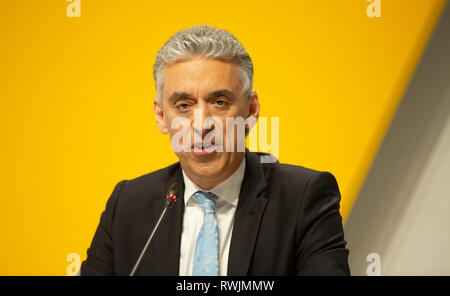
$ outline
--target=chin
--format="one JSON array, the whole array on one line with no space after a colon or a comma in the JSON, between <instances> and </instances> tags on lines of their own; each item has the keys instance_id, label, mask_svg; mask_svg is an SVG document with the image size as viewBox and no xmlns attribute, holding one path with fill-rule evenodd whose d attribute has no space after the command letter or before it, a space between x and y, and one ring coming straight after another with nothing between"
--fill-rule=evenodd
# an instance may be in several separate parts
<instances>
[{"instance_id":1,"label":"chin","mask_svg":"<svg viewBox=\"0 0 450 296\"><path fill-rule=\"evenodd\" d=\"M226 169L224 165L224 159L218 155L213 158L206 158L200 159L192 155L179 155L180 159L185 158L182 162L183 165L187 165L192 173L198 177L210 179L214 179L215 177L219 177L223 172Z\"/></svg>"},{"instance_id":2,"label":"chin","mask_svg":"<svg viewBox=\"0 0 450 296\"><path fill-rule=\"evenodd\" d=\"M223 170L224 169L220 163L218 162L198 163L198 162L192 164L191 169L197 176L202 177L208 178L210 179L219 176Z\"/></svg>"}]
</instances>

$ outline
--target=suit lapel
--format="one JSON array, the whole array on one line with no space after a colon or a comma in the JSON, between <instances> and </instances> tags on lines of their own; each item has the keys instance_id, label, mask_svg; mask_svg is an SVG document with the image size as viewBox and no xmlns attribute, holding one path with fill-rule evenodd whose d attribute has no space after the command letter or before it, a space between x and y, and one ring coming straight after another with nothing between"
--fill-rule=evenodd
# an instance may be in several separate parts
<instances>
[{"instance_id":1,"label":"suit lapel","mask_svg":"<svg viewBox=\"0 0 450 296\"><path fill-rule=\"evenodd\" d=\"M228 275L247 275L259 229L264 210L268 201L264 196L264 190L267 186L267 184L261 164L260 165L258 155L247 151L246 156L246 168L239 198L239 200L235 215L235 219L231 241L228 265Z\"/></svg>"}]
</instances>

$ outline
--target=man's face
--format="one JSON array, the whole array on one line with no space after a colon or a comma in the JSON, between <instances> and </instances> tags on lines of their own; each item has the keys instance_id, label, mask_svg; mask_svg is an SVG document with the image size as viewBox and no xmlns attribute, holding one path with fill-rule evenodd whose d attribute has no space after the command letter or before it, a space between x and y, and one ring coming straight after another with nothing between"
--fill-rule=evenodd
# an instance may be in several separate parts
<instances>
[{"instance_id":1,"label":"man's face","mask_svg":"<svg viewBox=\"0 0 450 296\"><path fill-rule=\"evenodd\" d=\"M209 189L228 178L240 164L245 152L237 152L236 143L231 144L235 147L233 152L226 152L227 135L226 118L232 118L241 117L245 119L252 115L256 120L259 112L259 105L256 93L253 93L250 99L244 98L238 68L234 63L222 60L196 57L188 60L169 65L164 69L163 77L162 106L155 98L155 115L160 131L164 133L169 133L171 138L182 128L171 129L172 121L178 117L185 117L191 122L190 128L191 148L189 152L183 151L176 153L184 170L193 181L205 189ZM221 128L223 136L223 152L216 151L218 143L213 140L212 146L206 145L205 136L215 128ZM203 128L203 122L206 118L215 116L222 124L213 125L209 128ZM202 121L200 125L194 124L194 112L197 108L197 116L201 113ZM235 129L234 140L238 134Z\"/></svg>"}]
</instances>

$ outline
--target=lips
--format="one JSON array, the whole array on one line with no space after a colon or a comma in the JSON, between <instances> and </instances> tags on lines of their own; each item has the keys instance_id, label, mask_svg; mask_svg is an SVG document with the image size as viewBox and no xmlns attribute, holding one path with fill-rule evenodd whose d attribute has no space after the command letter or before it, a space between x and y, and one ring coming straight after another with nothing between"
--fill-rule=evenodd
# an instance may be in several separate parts
<instances>
[{"instance_id":1,"label":"lips","mask_svg":"<svg viewBox=\"0 0 450 296\"><path fill-rule=\"evenodd\" d=\"M198 143L194 143L191 148L193 149L191 151L196 155L205 155L210 154L216 151L217 147L214 143L208 144Z\"/></svg>"}]
</instances>

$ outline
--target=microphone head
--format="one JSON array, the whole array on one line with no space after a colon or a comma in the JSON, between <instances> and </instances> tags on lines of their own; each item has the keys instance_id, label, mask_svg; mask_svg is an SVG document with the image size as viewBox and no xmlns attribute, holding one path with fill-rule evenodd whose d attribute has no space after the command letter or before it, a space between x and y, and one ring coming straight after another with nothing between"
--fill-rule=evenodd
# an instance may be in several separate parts
<instances>
[{"instance_id":1,"label":"microphone head","mask_svg":"<svg viewBox=\"0 0 450 296\"><path fill-rule=\"evenodd\" d=\"M176 202L177 197L181 194L182 188L180 184L178 183L173 183L169 188L167 192L166 199L166 206L170 206L174 203Z\"/></svg>"}]
</instances>

